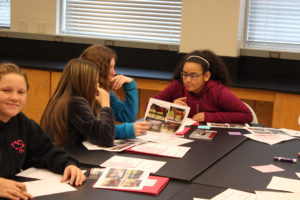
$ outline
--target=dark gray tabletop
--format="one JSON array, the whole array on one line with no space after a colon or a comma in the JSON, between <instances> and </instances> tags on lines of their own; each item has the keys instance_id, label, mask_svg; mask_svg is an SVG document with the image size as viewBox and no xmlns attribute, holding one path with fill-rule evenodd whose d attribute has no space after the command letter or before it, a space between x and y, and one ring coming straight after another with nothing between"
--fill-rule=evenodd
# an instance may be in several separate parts
<instances>
[{"instance_id":1,"label":"dark gray tabletop","mask_svg":"<svg viewBox=\"0 0 300 200\"><path fill-rule=\"evenodd\" d=\"M136 154L123 152L119 153L107 152L102 150L96 151L89 151L81 145L68 150L68 152L80 161L80 162L95 165L99 165L114 155L118 155L131 157L162 161L167 162L155 175L168 177L179 180L190 181L198 175L216 162L239 145L247 139L243 136L233 136L229 135L226 131L220 129L218 133L214 139L210 141L202 140L195 140L194 142L184 145L191 147L191 148L183 158L174 158L151 155L143 154Z\"/></svg>"},{"instance_id":2,"label":"dark gray tabletop","mask_svg":"<svg viewBox=\"0 0 300 200\"><path fill-rule=\"evenodd\" d=\"M294 163L296 164L277 161L273 161L274 156L297 158L297 153L300 152L300 140L296 140L288 141L273 145L264 144L252 140L248 140L235 149L225 157L224 157L192 181L195 183L210 185L219 187L230 188L252 192L256 190L265 190L272 177L275 176L298 179L295 172L300 172L300 162ZM269 165L270 163L286 170L281 172L263 173L250 167L251 166Z\"/></svg>"}]
</instances>

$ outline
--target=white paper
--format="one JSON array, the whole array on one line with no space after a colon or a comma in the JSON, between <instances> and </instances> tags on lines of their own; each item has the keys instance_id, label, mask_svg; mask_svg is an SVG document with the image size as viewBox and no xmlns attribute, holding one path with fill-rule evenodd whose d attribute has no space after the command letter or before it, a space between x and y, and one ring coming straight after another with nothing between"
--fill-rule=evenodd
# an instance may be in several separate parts
<instances>
[{"instance_id":1,"label":"white paper","mask_svg":"<svg viewBox=\"0 0 300 200\"><path fill-rule=\"evenodd\" d=\"M34 167L27 169L17 174L16 175L16 176L20 176L30 178L41 179L54 180L58 182L63 178L63 176L59 174L57 174L48 170L49 169L41 169L33 168Z\"/></svg>"},{"instance_id":2,"label":"white paper","mask_svg":"<svg viewBox=\"0 0 300 200\"><path fill-rule=\"evenodd\" d=\"M300 131L290 129L282 128L280 129L282 130L287 134L291 136L298 137L300 137Z\"/></svg>"},{"instance_id":3,"label":"white paper","mask_svg":"<svg viewBox=\"0 0 300 200\"><path fill-rule=\"evenodd\" d=\"M182 122L182 126L180 126L180 127L176 132L176 133L179 132L183 131L185 127L185 126L189 126L194 124L196 121L190 118L185 118Z\"/></svg>"},{"instance_id":4,"label":"white paper","mask_svg":"<svg viewBox=\"0 0 300 200\"><path fill-rule=\"evenodd\" d=\"M87 141L82 142L83 145L89 150L103 150L115 152L120 152L128 148L141 143L144 142L144 141L136 139L129 139L125 140L115 140L114 143L115 145L112 147L104 147L90 143L91 142Z\"/></svg>"},{"instance_id":5,"label":"white paper","mask_svg":"<svg viewBox=\"0 0 300 200\"><path fill-rule=\"evenodd\" d=\"M183 138L180 137L176 135L172 134L157 133L153 132L148 132L147 134L140 136L136 137L139 139L145 141L151 141L157 143L171 145L180 145L192 142L194 142L194 140Z\"/></svg>"},{"instance_id":6,"label":"white paper","mask_svg":"<svg viewBox=\"0 0 300 200\"><path fill-rule=\"evenodd\" d=\"M207 200L209 199L199 198L193 198L193 200Z\"/></svg>"},{"instance_id":7,"label":"white paper","mask_svg":"<svg viewBox=\"0 0 300 200\"><path fill-rule=\"evenodd\" d=\"M189 152L190 147L178 146L170 145L160 144L149 142L132 147L131 149L137 151L141 152L145 152L155 154L172 157L182 158L187 152L188 150Z\"/></svg>"},{"instance_id":8,"label":"white paper","mask_svg":"<svg viewBox=\"0 0 300 200\"><path fill-rule=\"evenodd\" d=\"M105 167L110 167L129 168L135 168L139 169L148 170L152 173L154 173L158 171L162 166L166 164L166 162L160 161L150 160L137 158L133 158L122 156L114 156L112 157L100 165L100 166Z\"/></svg>"},{"instance_id":9,"label":"white paper","mask_svg":"<svg viewBox=\"0 0 300 200\"><path fill-rule=\"evenodd\" d=\"M295 174L300 178L300 172L298 173Z\"/></svg>"},{"instance_id":10,"label":"white paper","mask_svg":"<svg viewBox=\"0 0 300 200\"><path fill-rule=\"evenodd\" d=\"M268 186L266 187L269 189L279 190L283 191L296 192L300 192L300 180L298 179L292 179L280 177L274 176L271 180Z\"/></svg>"},{"instance_id":11,"label":"white paper","mask_svg":"<svg viewBox=\"0 0 300 200\"><path fill-rule=\"evenodd\" d=\"M253 140L254 140L265 143L272 145L274 144L281 143L279 142L290 140L295 138L287 135L278 135L272 134L266 135L268 134L264 135L247 134L244 134L244 136L245 136Z\"/></svg>"},{"instance_id":12,"label":"white paper","mask_svg":"<svg viewBox=\"0 0 300 200\"><path fill-rule=\"evenodd\" d=\"M223 192L212 198L211 200L257 200L256 195L252 193L241 191L233 189L228 189Z\"/></svg>"},{"instance_id":13,"label":"white paper","mask_svg":"<svg viewBox=\"0 0 300 200\"><path fill-rule=\"evenodd\" d=\"M62 183L55 180L48 180L44 179L46 180L38 180L36 181L24 182L25 186L26 184L27 192L35 197L59 193L74 191L76 191L76 189L68 184L66 183Z\"/></svg>"},{"instance_id":14,"label":"white paper","mask_svg":"<svg viewBox=\"0 0 300 200\"><path fill-rule=\"evenodd\" d=\"M279 192L262 191L255 191L256 194L258 198L258 200L299 200L300 198L300 193L295 193Z\"/></svg>"}]
</instances>

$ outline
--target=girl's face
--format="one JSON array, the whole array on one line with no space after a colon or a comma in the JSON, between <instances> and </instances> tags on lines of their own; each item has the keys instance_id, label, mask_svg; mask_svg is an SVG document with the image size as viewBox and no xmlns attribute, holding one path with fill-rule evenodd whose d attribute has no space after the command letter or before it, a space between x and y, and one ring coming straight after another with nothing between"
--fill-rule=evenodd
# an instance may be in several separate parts
<instances>
[{"instance_id":1,"label":"girl's face","mask_svg":"<svg viewBox=\"0 0 300 200\"><path fill-rule=\"evenodd\" d=\"M110 64L109 75L108 79L109 79L110 82L116 74L115 69L115 60L116 59L112 58Z\"/></svg>"},{"instance_id":2,"label":"girl's face","mask_svg":"<svg viewBox=\"0 0 300 200\"><path fill-rule=\"evenodd\" d=\"M26 102L27 94L27 90L26 83L24 77L21 76L16 74L6 74L1 77L0 84L0 121L4 122L8 122L11 118L18 114L23 108Z\"/></svg>"},{"instance_id":3,"label":"girl's face","mask_svg":"<svg viewBox=\"0 0 300 200\"><path fill-rule=\"evenodd\" d=\"M210 79L210 75L211 75L209 71L203 73L203 69L200 64L192 62L186 62L184 65L181 75L183 83L187 91L188 90L190 92L196 93L200 92L203 88L206 82Z\"/></svg>"}]
</instances>

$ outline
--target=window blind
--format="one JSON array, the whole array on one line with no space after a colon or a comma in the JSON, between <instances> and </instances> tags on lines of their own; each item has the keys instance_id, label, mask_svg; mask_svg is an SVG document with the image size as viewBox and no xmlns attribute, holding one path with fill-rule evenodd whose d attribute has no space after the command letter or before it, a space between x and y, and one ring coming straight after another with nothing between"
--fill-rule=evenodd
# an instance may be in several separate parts
<instances>
[{"instance_id":1,"label":"window blind","mask_svg":"<svg viewBox=\"0 0 300 200\"><path fill-rule=\"evenodd\" d=\"M300 1L298 0L248 0L247 12L247 19L246 42L247 46L260 47L274 48L287 49L300 49Z\"/></svg>"},{"instance_id":2,"label":"window blind","mask_svg":"<svg viewBox=\"0 0 300 200\"><path fill-rule=\"evenodd\" d=\"M10 0L0 0L0 27L9 27L10 25Z\"/></svg>"},{"instance_id":3,"label":"window blind","mask_svg":"<svg viewBox=\"0 0 300 200\"><path fill-rule=\"evenodd\" d=\"M128 41L137 41L170 44L179 44L180 39L181 19L181 10L182 4L181 0L64 0L62 7L62 15L61 32L66 34L85 35L95 36L106 39L116 39Z\"/></svg>"}]
</instances>

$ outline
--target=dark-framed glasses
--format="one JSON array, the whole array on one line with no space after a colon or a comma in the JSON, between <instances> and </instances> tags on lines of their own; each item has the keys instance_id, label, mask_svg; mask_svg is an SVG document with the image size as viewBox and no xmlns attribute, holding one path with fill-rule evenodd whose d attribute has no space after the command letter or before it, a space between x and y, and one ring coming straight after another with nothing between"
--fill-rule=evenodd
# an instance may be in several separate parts
<instances>
[{"instance_id":1,"label":"dark-framed glasses","mask_svg":"<svg viewBox=\"0 0 300 200\"><path fill-rule=\"evenodd\" d=\"M191 80L196 80L202 75L200 74L194 73L190 73L190 74L185 72L181 72L181 74L180 74L182 78L183 79L187 79L189 76Z\"/></svg>"}]
</instances>

